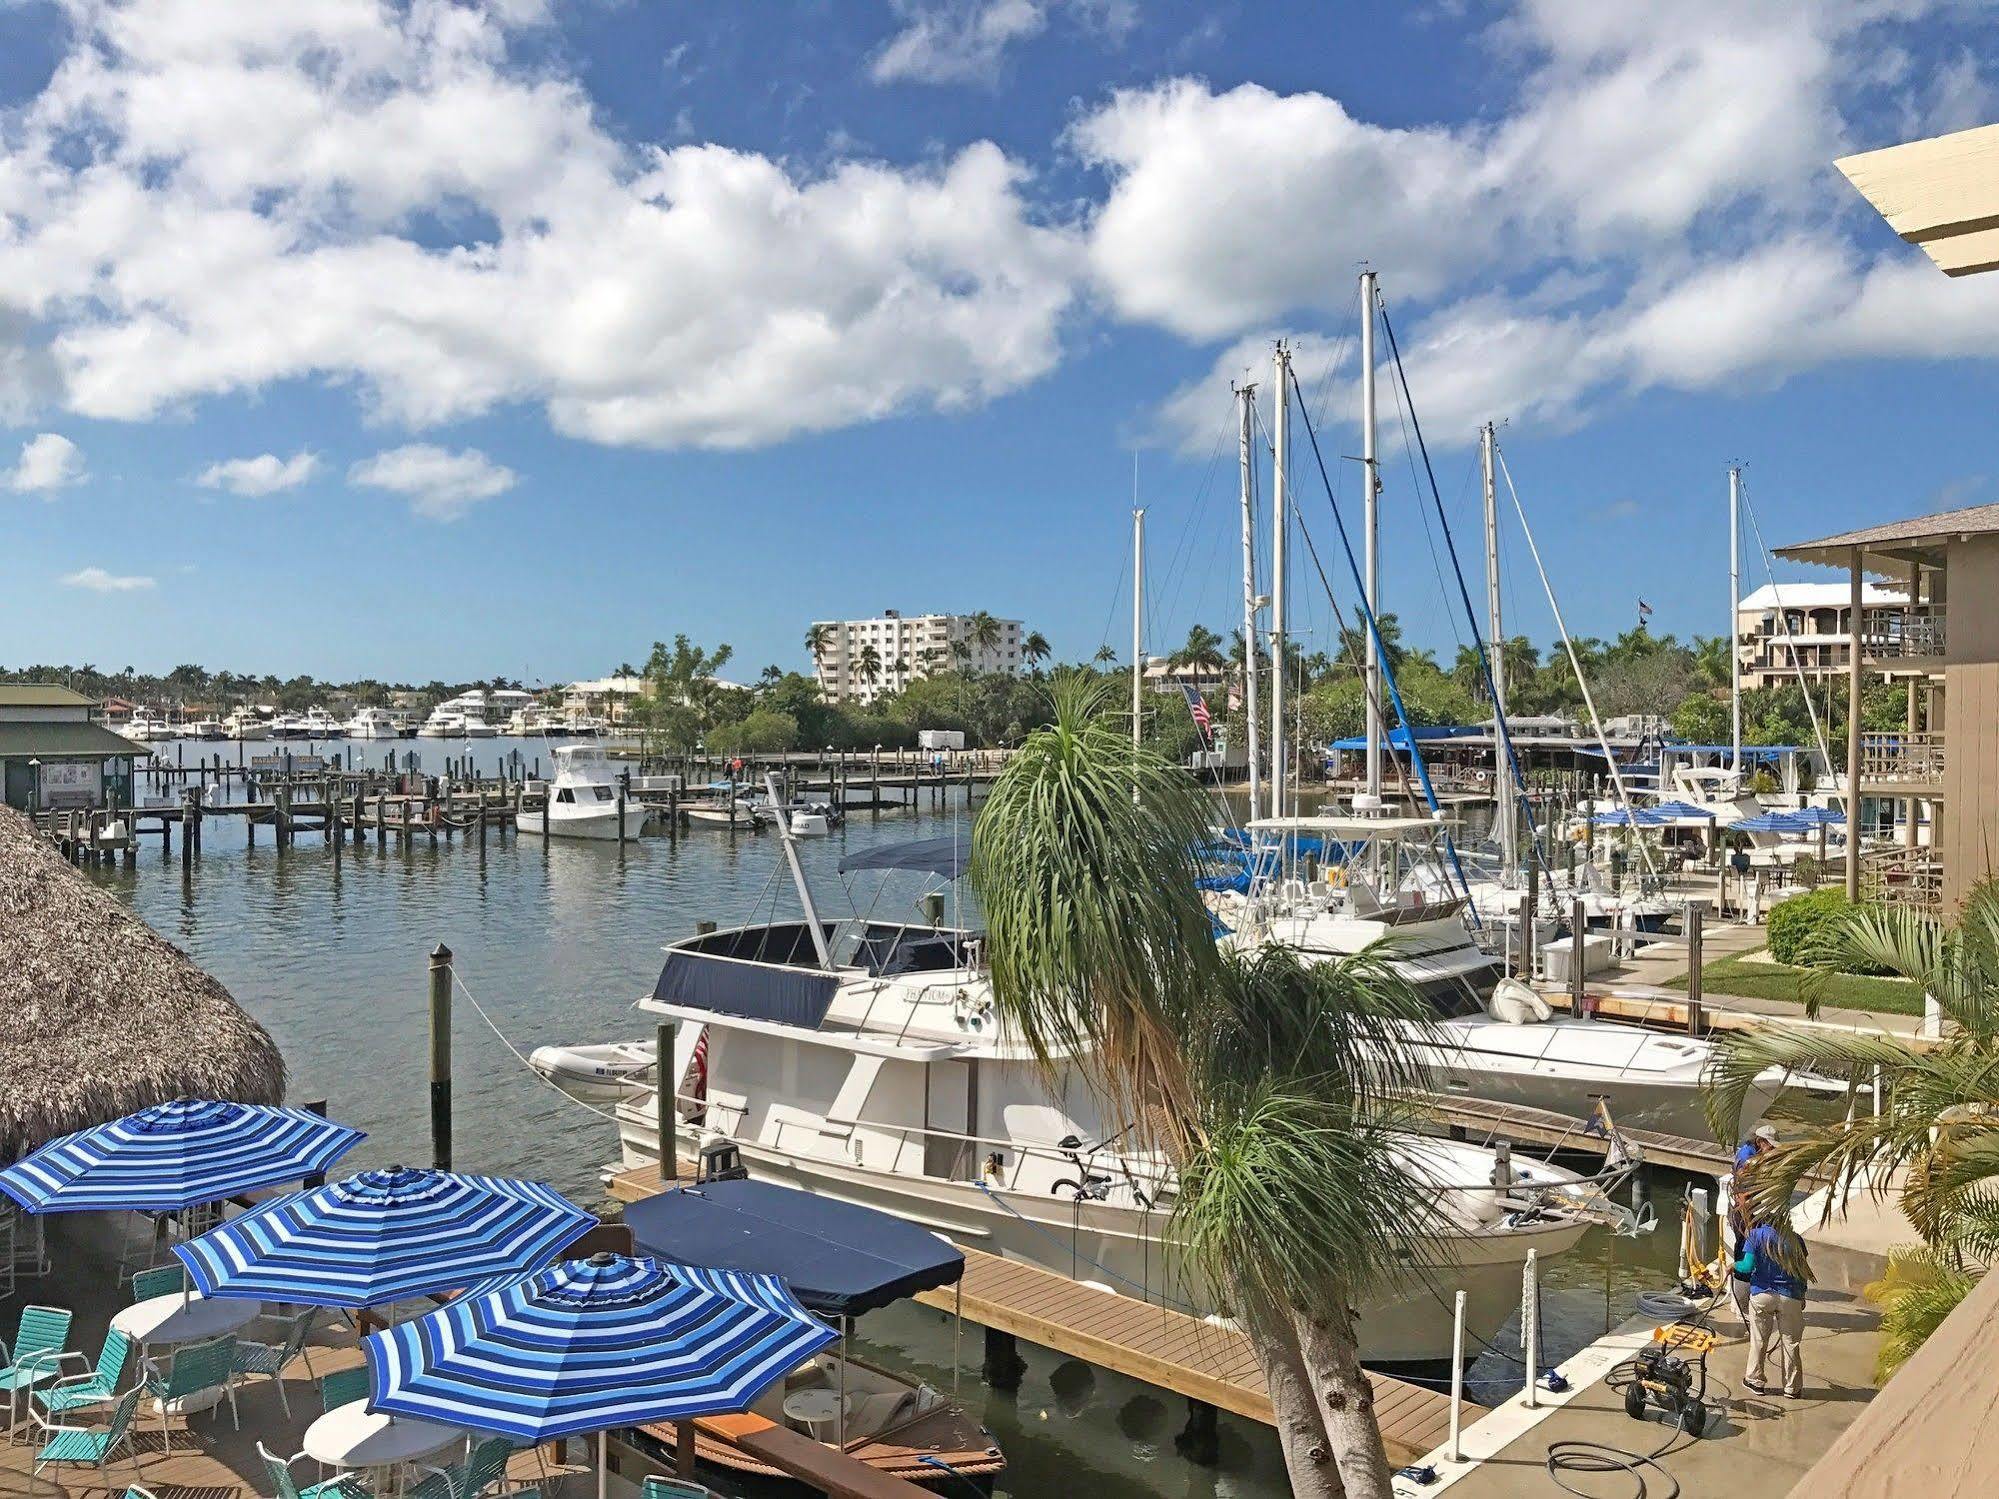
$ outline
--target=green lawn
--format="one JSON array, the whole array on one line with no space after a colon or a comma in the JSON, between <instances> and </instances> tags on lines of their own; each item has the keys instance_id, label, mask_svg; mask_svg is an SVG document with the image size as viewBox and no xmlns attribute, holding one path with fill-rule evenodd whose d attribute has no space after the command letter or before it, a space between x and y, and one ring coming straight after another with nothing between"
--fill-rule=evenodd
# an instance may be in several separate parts
<instances>
[{"instance_id":1,"label":"green lawn","mask_svg":"<svg viewBox=\"0 0 1999 1499\"><path fill-rule=\"evenodd\" d=\"M1763 958L1735 956L1716 960L1703 967L1703 994L1715 997L1735 996L1801 1002L1800 985L1804 971ZM1827 1007L1919 1016L1924 1012L1922 991L1903 979L1832 973L1824 980L1819 1001ZM1669 981L1667 988L1685 989L1685 976Z\"/></svg>"}]
</instances>

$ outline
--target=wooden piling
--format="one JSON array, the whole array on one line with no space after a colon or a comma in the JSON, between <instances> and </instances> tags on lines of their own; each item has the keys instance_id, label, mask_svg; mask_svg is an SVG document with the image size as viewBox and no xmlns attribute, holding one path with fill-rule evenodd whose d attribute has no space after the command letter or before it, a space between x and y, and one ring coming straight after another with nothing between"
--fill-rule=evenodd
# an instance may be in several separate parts
<instances>
[{"instance_id":1,"label":"wooden piling","mask_svg":"<svg viewBox=\"0 0 1999 1499\"><path fill-rule=\"evenodd\" d=\"M674 1066L677 1025L672 1021L662 1021L656 1027L657 1146L662 1181L677 1180L677 1100L675 1096L678 1082Z\"/></svg>"},{"instance_id":2,"label":"wooden piling","mask_svg":"<svg viewBox=\"0 0 1999 1499\"><path fill-rule=\"evenodd\" d=\"M430 1026L429 1081L430 1117L434 1167L449 1171L452 1164L451 994L454 958L449 948L440 942L429 956L429 1022Z\"/></svg>"}]
</instances>

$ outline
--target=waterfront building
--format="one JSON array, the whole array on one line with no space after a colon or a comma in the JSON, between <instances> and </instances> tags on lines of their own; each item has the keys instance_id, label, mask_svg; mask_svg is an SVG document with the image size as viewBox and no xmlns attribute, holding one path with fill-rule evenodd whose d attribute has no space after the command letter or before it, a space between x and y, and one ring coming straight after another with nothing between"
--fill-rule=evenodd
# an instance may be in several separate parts
<instances>
[{"instance_id":1,"label":"waterfront building","mask_svg":"<svg viewBox=\"0 0 1999 1499\"><path fill-rule=\"evenodd\" d=\"M22 811L102 808L112 796L123 806L131 805L134 758L146 753L143 747L105 727L97 701L53 683L0 684L0 800Z\"/></svg>"},{"instance_id":2,"label":"waterfront building","mask_svg":"<svg viewBox=\"0 0 1999 1499\"><path fill-rule=\"evenodd\" d=\"M1987 125L1838 159L1836 166L1904 240L1917 244L1946 275L1957 277L1999 269L1999 125Z\"/></svg>"},{"instance_id":3,"label":"waterfront building","mask_svg":"<svg viewBox=\"0 0 1999 1499\"><path fill-rule=\"evenodd\" d=\"M1736 665L1742 691L1797 684L1801 675L1815 689L1846 673L1852 638L1851 604L1845 583L1770 583L1741 598L1737 606ZM1863 585L1862 610L1898 610L1908 601L1904 587L1868 582Z\"/></svg>"},{"instance_id":4,"label":"waterfront building","mask_svg":"<svg viewBox=\"0 0 1999 1499\"><path fill-rule=\"evenodd\" d=\"M976 673L1018 673L1026 663L1023 653L1024 627L1020 620L968 614L905 615L891 609L872 619L814 622L813 629L821 641L814 653L818 682L829 701L866 703L926 676L960 667ZM980 639L980 626L988 619L994 627L990 638Z\"/></svg>"},{"instance_id":5,"label":"waterfront building","mask_svg":"<svg viewBox=\"0 0 1999 1499\"><path fill-rule=\"evenodd\" d=\"M1905 846L1862 851L1859 839L1848 841L1846 883L1849 894L1953 909L1971 885L1991 872L1999 842L1999 505L1987 504L1917 517L1778 548L1779 557L1845 569L1849 611L1861 620L1858 650L1846 653L1849 731L1844 749L1845 784L1858 790L1862 826L1874 821L1868 801L1898 802ZM1858 706L1867 672L1893 673L1911 682L1906 723L1893 732L1863 732ZM1870 607L1863 600L1869 575L1901 584L1903 602ZM1929 847L1918 847L1917 830L1925 821L1933 831Z\"/></svg>"}]
</instances>

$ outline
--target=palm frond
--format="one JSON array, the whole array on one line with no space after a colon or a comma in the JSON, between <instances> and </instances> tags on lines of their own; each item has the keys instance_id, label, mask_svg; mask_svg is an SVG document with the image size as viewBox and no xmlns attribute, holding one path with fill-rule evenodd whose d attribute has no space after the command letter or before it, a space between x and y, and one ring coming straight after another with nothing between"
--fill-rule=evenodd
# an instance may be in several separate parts
<instances>
[{"instance_id":1,"label":"palm frond","mask_svg":"<svg viewBox=\"0 0 1999 1499\"><path fill-rule=\"evenodd\" d=\"M1864 1287L1864 1294L1882 1308L1875 1375L1878 1382L1884 1382L1911 1357L1976 1286L1979 1278L1929 1248L1896 1250L1890 1255L1885 1277Z\"/></svg>"},{"instance_id":2,"label":"palm frond","mask_svg":"<svg viewBox=\"0 0 1999 1499\"><path fill-rule=\"evenodd\" d=\"M1727 1032L1715 1037L1714 1058L1707 1075L1704 1108L1718 1139L1729 1140L1740 1138L1742 1114L1750 1090L1765 1071L1774 1068L1844 1080L1852 1090L1870 1083L1876 1066L1890 1077L1919 1062L1922 1054L1910 1044L1892 1036L1760 1026L1752 1030Z\"/></svg>"}]
</instances>

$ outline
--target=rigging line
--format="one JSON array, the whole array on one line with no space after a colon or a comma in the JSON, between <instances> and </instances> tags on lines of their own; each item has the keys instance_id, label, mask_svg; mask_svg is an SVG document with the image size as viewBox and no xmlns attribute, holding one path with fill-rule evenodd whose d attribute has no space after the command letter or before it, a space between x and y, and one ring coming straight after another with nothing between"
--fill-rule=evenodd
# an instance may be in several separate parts
<instances>
[{"instance_id":1,"label":"rigging line","mask_svg":"<svg viewBox=\"0 0 1999 1499\"><path fill-rule=\"evenodd\" d=\"M1414 449L1410 440L1410 428L1414 412L1405 404L1406 390L1403 384L1391 383L1391 395L1403 441L1403 452L1410 471L1412 491L1421 495L1422 483L1415 466ZM1419 504L1417 508L1424 530L1439 596L1447 599L1448 593L1438 552L1435 531L1431 525L1428 512ZM1462 646L1463 638L1457 629L1454 612L1446 607L1444 614L1452 631L1454 643ZM1439 496L1437 507L1439 518L1444 514ZM1383 313L1384 328L1388 325L1384 306Z\"/></svg>"},{"instance_id":2,"label":"rigging line","mask_svg":"<svg viewBox=\"0 0 1999 1499\"><path fill-rule=\"evenodd\" d=\"M1515 788L1515 798L1531 832L1535 826L1531 801L1512 734L1504 732L1505 718L1491 667L1491 658L1478 623L1476 613L1444 511L1433 468L1407 386L1406 375L1393 327L1383 300L1380 309L1383 327L1386 333L1403 399L1408 405L1410 419L1452 563L1460 595L1479 652L1481 669L1494 715L1495 742L1504 741L1508 769ZM1554 879L1537 837L1529 839L1535 860L1548 883L1551 897L1554 893Z\"/></svg>"},{"instance_id":3,"label":"rigging line","mask_svg":"<svg viewBox=\"0 0 1999 1499\"><path fill-rule=\"evenodd\" d=\"M1494 455L1505 481L1523 533L1540 579L1589 716L1592 727L1611 774L1618 802L1630 819L1632 804L1617 761L1610 749L1595 704L1531 528L1528 523L1502 449L1494 442ZM1656 880L1660 876L1643 838L1634 838L1649 877Z\"/></svg>"},{"instance_id":4,"label":"rigging line","mask_svg":"<svg viewBox=\"0 0 1999 1499\"><path fill-rule=\"evenodd\" d=\"M1300 389L1301 415L1328 500L1360 599L1360 610L1367 624L1380 663L1382 680L1392 699L1397 717L1404 729L1411 765L1422 785L1425 801L1433 814L1442 811L1400 694L1393 667L1380 636L1377 618L1366 597L1366 587L1344 521L1332 500L1331 486L1315 428L1303 406L1303 397ZM1466 875L1453 838L1447 830L1442 834L1447 857L1467 900L1469 912L1475 925L1480 922ZM1364 476L1364 483L1376 482L1372 471ZM1291 372L1293 388L1298 388L1295 370Z\"/></svg>"},{"instance_id":5,"label":"rigging line","mask_svg":"<svg viewBox=\"0 0 1999 1499\"><path fill-rule=\"evenodd\" d=\"M1828 739L1817 714L1809 682L1805 675L1788 622L1781 594L1781 586L1774 577L1770 556L1748 497L1748 487L1745 482L1739 488L1742 507L1751 527L1776 604L1776 610L1793 670L1797 676L1817 748L1828 767L1831 763ZM1730 667L1739 673L1740 666L1735 653L1735 628L1728 643ZM1846 808L1850 827L1854 821L1855 810L1850 804ZM1859 633L1856 623L1852 638L1857 645Z\"/></svg>"},{"instance_id":6,"label":"rigging line","mask_svg":"<svg viewBox=\"0 0 1999 1499\"><path fill-rule=\"evenodd\" d=\"M568 1093L535 1069L524 1054L505 1034L465 984L454 966L451 970L452 984L467 1000L481 1019L505 1047L535 1079L564 1100L587 1112L615 1123L619 1122L616 1115L597 1108Z\"/></svg>"},{"instance_id":7,"label":"rigging line","mask_svg":"<svg viewBox=\"0 0 1999 1499\"><path fill-rule=\"evenodd\" d=\"M1179 538L1164 570L1159 589L1148 590L1145 624L1157 637L1163 617L1177 612L1182 594L1191 581L1193 568L1192 547L1196 521L1202 518L1212 499L1224 444L1236 431L1232 401L1228 421L1220 428L1206 468L1185 517ZM1212 579L1215 561L1211 550L1206 579Z\"/></svg>"}]
</instances>

